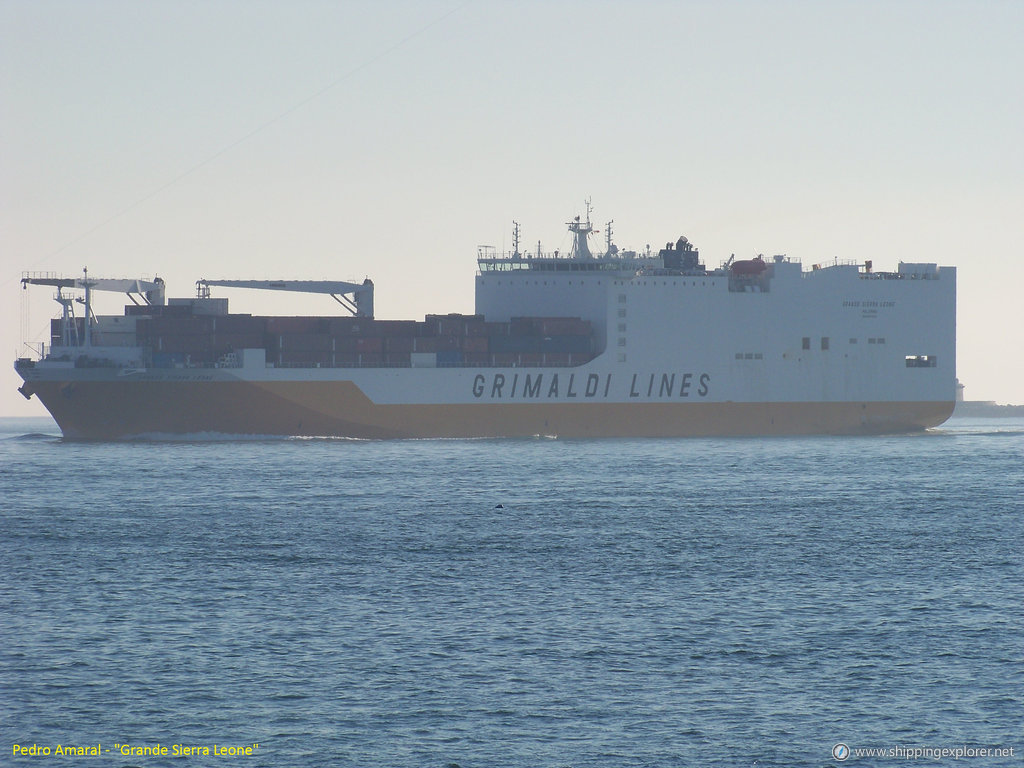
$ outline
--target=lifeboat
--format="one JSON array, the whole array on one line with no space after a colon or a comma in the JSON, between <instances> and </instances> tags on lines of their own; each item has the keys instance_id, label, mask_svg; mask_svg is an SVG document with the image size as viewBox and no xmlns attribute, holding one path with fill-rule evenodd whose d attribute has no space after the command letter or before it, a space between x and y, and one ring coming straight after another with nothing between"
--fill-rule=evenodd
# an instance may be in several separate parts
<instances>
[{"instance_id":1,"label":"lifeboat","mask_svg":"<svg viewBox=\"0 0 1024 768\"><path fill-rule=\"evenodd\" d=\"M761 274L769 267L762 257L759 256L750 260L741 260L733 262L730 267L731 273L735 276L757 276Z\"/></svg>"}]
</instances>

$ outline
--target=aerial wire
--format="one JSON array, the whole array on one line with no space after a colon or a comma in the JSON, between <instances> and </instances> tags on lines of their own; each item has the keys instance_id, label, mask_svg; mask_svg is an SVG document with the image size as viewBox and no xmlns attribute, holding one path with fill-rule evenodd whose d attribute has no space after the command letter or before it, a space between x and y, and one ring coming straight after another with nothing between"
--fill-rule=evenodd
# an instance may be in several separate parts
<instances>
[{"instance_id":1,"label":"aerial wire","mask_svg":"<svg viewBox=\"0 0 1024 768\"><path fill-rule=\"evenodd\" d=\"M62 253L202 169L237 147L311 103L384 58L393 53L434 27L440 24L470 4L473 0L466 1L425 24L403 38L353 67L313 93L297 102L239 138L232 141L152 191L145 194L99 223L31 264L31 268ZM8 280L0 284L6 286L13 280Z\"/></svg>"}]
</instances>

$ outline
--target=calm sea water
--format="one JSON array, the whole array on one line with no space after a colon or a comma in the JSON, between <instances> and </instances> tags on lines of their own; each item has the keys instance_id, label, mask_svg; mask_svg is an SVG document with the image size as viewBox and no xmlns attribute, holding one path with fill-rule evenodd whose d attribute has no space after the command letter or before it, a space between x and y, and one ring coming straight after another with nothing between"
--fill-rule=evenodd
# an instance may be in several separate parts
<instances>
[{"instance_id":1,"label":"calm sea water","mask_svg":"<svg viewBox=\"0 0 1024 768\"><path fill-rule=\"evenodd\" d=\"M46 420L0 420L0 707L5 765L65 765L67 757L13 757L12 745L100 745L111 752L83 764L118 766L516 766L837 766L830 752L838 741L855 748L1014 748L1014 757L914 761L919 764L1006 765L1022 763L1024 679L1024 420L957 420L926 434L905 437L687 440L346 441L318 440L65 444ZM182 758L120 754L114 745L235 747L258 744L251 756ZM846 764L897 765L904 759L854 756Z\"/></svg>"}]
</instances>

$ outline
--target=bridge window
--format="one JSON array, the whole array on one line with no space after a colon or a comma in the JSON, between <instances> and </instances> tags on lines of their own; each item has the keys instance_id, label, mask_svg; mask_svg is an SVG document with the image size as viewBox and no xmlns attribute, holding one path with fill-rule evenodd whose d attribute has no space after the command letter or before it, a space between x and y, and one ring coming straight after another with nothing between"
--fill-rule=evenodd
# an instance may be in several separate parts
<instances>
[{"instance_id":1,"label":"bridge window","mask_svg":"<svg viewBox=\"0 0 1024 768\"><path fill-rule=\"evenodd\" d=\"M909 355L905 357L906 367L913 368L932 368L937 366L937 356L933 355Z\"/></svg>"}]
</instances>

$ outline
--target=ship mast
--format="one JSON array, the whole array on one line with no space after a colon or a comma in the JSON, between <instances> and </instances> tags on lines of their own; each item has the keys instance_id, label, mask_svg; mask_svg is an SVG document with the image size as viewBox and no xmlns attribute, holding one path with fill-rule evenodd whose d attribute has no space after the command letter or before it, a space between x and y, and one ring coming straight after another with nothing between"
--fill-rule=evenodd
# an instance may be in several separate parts
<instances>
[{"instance_id":1,"label":"ship mast","mask_svg":"<svg viewBox=\"0 0 1024 768\"><path fill-rule=\"evenodd\" d=\"M594 257L588 248L587 237L594 231L590 219L590 215L592 210L590 197L585 201L586 207L586 221L581 223L581 218L578 214L573 221L567 223L570 232L572 232L575 238L571 254L572 258L583 259L590 259Z\"/></svg>"},{"instance_id":2,"label":"ship mast","mask_svg":"<svg viewBox=\"0 0 1024 768\"><path fill-rule=\"evenodd\" d=\"M612 240L612 233L613 235L612 226L615 220L610 220L605 224L606 246L605 256L610 258L613 254L612 251L613 247Z\"/></svg>"},{"instance_id":3,"label":"ship mast","mask_svg":"<svg viewBox=\"0 0 1024 768\"><path fill-rule=\"evenodd\" d=\"M92 335L91 330L91 325L93 321L91 301L91 291L95 284L89 281L87 268L83 268L83 278L80 284L84 289L84 311L85 315L84 324L84 337L83 346L87 348L91 346Z\"/></svg>"}]
</instances>

